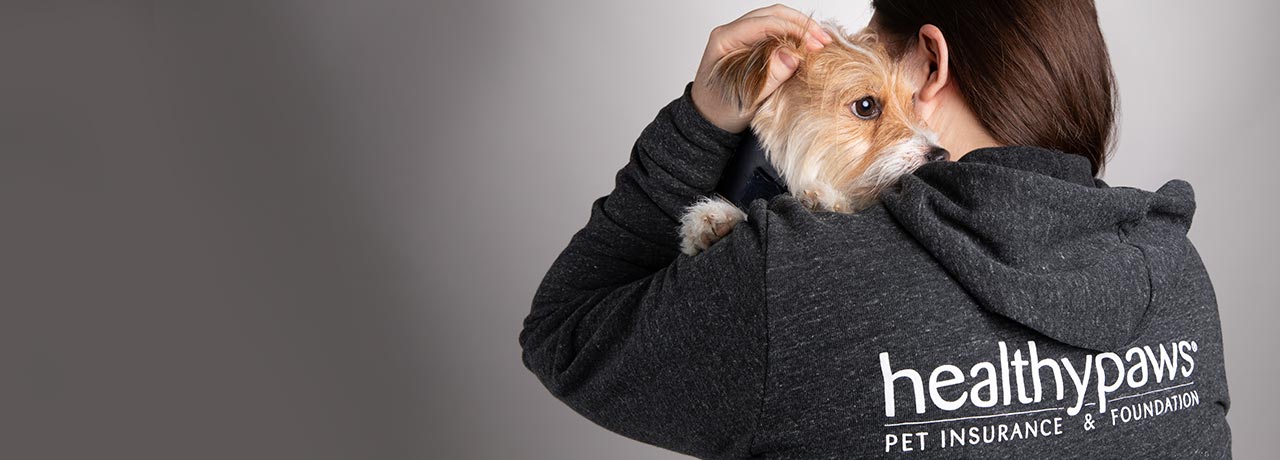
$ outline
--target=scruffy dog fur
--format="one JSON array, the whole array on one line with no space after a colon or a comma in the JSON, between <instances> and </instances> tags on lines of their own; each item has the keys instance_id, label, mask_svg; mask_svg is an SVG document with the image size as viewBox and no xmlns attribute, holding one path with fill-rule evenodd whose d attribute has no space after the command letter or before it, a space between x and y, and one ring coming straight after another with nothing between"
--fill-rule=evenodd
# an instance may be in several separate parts
<instances>
[{"instance_id":1,"label":"scruffy dog fur","mask_svg":"<svg viewBox=\"0 0 1280 460\"><path fill-rule=\"evenodd\" d=\"M818 51L807 51L801 38L788 36L770 37L749 48L730 53L715 64L710 76L718 87L727 88L723 97L743 108L757 100L768 77L767 65L775 50L786 47L799 57L796 72L760 104L750 125L788 189L803 205L816 212L852 213L871 205L883 190L928 161L948 159L948 153L937 146L937 135L922 126L913 115L913 88L906 74L892 61L876 34L866 29L850 35L829 19L821 25L835 40ZM682 252L693 256L726 235L733 226L748 218L744 211L720 197L704 197L687 208L681 220Z\"/></svg>"}]
</instances>

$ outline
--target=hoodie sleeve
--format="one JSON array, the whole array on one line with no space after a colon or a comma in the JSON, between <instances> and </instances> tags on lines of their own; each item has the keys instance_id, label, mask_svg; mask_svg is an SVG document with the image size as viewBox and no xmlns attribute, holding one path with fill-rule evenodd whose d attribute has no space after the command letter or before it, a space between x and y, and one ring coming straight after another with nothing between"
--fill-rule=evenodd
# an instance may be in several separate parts
<instances>
[{"instance_id":1,"label":"hoodie sleeve","mask_svg":"<svg viewBox=\"0 0 1280 460\"><path fill-rule=\"evenodd\" d=\"M519 337L524 363L555 397L598 425L635 440L705 458L743 455L748 449L761 407L767 338L764 296L764 224L753 217L707 250L692 258L679 252L678 220L684 208L712 189L742 136L719 129L700 115L692 103L689 83L683 95L663 108L635 142L628 163L617 173L614 191L593 201L588 224L576 233L552 265L537 290Z\"/></svg>"}]
</instances>

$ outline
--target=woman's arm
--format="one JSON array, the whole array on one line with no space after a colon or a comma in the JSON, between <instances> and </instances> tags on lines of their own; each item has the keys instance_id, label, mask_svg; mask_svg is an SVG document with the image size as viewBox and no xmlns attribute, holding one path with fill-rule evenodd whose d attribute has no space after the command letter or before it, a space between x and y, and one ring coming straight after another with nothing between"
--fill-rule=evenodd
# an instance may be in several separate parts
<instances>
[{"instance_id":1,"label":"woman's arm","mask_svg":"<svg viewBox=\"0 0 1280 460\"><path fill-rule=\"evenodd\" d=\"M766 353L766 315L764 301L764 240L761 222L746 222L703 254L690 258L679 253L678 219L684 207L712 189L741 136L721 130L698 114L687 85L684 94L663 108L634 144L629 163L617 173L615 190L593 202L589 222L574 237L552 265L538 289L520 335L524 363L556 397L595 423L628 437L681 452L706 457L746 453L761 403Z\"/></svg>"},{"instance_id":2,"label":"woman's arm","mask_svg":"<svg viewBox=\"0 0 1280 460\"><path fill-rule=\"evenodd\" d=\"M713 190L754 112L754 106L742 108L717 96L727 93L708 78L713 65L729 52L747 47L771 34L809 35L810 48L818 49L831 39L801 13L778 5L753 11L712 31L695 81L686 86L683 94L663 108L634 144L629 162L617 173L614 191L594 201L587 225L573 236L540 283L520 336L524 363L556 397L595 423L627 437L700 457L737 457L749 455L763 401L768 337L765 272L767 215L763 201L757 201L748 212L749 220L695 258L680 254L679 220L686 207ZM795 68L774 56L760 98L767 97Z\"/></svg>"}]
</instances>

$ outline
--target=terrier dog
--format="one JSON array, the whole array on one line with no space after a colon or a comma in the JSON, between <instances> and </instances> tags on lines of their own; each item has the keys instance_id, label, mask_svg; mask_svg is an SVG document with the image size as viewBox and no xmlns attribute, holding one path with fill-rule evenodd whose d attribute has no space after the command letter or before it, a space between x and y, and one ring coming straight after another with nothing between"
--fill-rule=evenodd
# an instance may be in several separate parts
<instances>
[{"instance_id":1,"label":"terrier dog","mask_svg":"<svg viewBox=\"0 0 1280 460\"><path fill-rule=\"evenodd\" d=\"M716 63L710 75L713 85L724 89L723 97L742 108L755 104L768 78L768 64L775 51L786 47L799 60L795 73L760 103L750 126L788 189L805 207L816 212L854 213L872 204L883 190L927 161L949 160L949 153L937 145L937 134L924 127L914 116L914 90L904 71L892 60L876 35L869 28L850 35L839 25L827 19L820 24L835 40L818 51L807 51L801 37L771 36L748 48L732 52ZM681 219L682 253L695 255L726 235L733 226L748 219L744 211L720 197L704 197L685 209Z\"/></svg>"}]
</instances>

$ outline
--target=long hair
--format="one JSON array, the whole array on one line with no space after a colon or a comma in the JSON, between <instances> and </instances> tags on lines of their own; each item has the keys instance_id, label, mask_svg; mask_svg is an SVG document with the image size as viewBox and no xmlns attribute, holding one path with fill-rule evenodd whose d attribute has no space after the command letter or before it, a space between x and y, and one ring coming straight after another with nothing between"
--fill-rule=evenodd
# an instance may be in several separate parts
<instances>
[{"instance_id":1,"label":"long hair","mask_svg":"<svg viewBox=\"0 0 1280 460\"><path fill-rule=\"evenodd\" d=\"M1094 176L1099 176L1115 143L1115 125L1119 110L1118 94L1110 58L1097 18L1093 0L871 0L891 56L899 58L917 42L919 28L929 23L940 29L948 44L950 72L973 112L998 142L1008 145L1035 145L1089 158Z\"/></svg>"}]
</instances>

